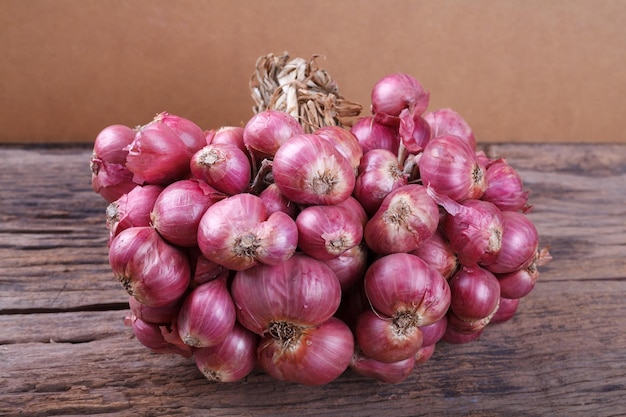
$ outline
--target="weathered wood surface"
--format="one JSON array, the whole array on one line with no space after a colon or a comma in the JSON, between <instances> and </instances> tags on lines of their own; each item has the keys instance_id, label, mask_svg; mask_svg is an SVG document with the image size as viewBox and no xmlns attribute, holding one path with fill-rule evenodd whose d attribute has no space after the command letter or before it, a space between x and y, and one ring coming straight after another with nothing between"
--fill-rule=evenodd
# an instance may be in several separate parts
<instances>
[{"instance_id":1,"label":"weathered wood surface","mask_svg":"<svg viewBox=\"0 0 626 417\"><path fill-rule=\"evenodd\" d=\"M50 416L61 415L348 416L435 416L439 415L506 416L614 416L626 414L626 303L622 302L626 289L626 145L489 145L487 153L504 157L521 172L536 210L530 214L540 233L542 245L549 245L555 260L541 269L541 277L534 291L524 299L517 314L510 322L489 327L480 340L466 345L438 345L434 356L400 384L382 384L349 372L327 386L313 388L275 381L260 373L251 374L244 383L211 384L200 374L191 360L168 355L153 355L140 345L122 323L127 310L126 295L109 271L103 213L107 204L90 190L88 163L90 149L83 147L0 147L0 390L0 415Z\"/></svg>"}]
</instances>

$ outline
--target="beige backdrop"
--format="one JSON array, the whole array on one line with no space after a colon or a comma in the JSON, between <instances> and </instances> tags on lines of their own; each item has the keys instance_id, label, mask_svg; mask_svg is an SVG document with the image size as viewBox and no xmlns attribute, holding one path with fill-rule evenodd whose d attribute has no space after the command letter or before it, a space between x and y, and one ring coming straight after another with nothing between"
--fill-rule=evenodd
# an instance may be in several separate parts
<instances>
[{"instance_id":1,"label":"beige backdrop","mask_svg":"<svg viewBox=\"0 0 626 417\"><path fill-rule=\"evenodd\" d=\"M192 119L205 129L244 123L252 114L248 83L257 57L271 52L277 54L288 51L292 57L322 54L326 58L318 62L338 81L343 96L368 106L371 87L380 77L399 70L416 76L431 93L431 108L450 107L462 114L474 129L480 142L565 142L626 142L624 126L626 87L626 0L450 0L446 1L294 0L0 0L0 142L92 142L99 131L108 124L121 123L133 126L147 122L157 113L164 110Z\"/></svg>"}]
</instances>

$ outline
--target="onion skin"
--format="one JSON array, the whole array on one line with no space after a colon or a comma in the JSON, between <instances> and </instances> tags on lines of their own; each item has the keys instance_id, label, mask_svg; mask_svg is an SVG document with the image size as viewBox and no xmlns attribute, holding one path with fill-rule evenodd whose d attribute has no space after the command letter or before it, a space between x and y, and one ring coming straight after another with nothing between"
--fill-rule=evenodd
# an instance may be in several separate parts
<instances>
[{"instance_id":1,"label":"onion skin","mask_svg":"<svg viewBox=\"0 0 626 417\"><path fill-rule=\"evenodd\" d=\"M140 186L136 185L133 189L127 193L123 195L117 200L109 204L106 210L106 225L110 233L110 240L119 234L122 230L132 227L145 226L151 226L150 214L159 195L163 191L163 186L153 185Z\"/></svg>"},{"instance_id":2,"label":"onion skin","mask_svg":"<svg viewBox=\"0 0 626 417\"><path fill-rule=\"evenodd\" d=\"M253 268L237 272L231 285L231 293L237 309L237 320L246 328L262 336L266 334L274 322L285 322L305 327L320 325L334 315L341 301L341 290L340 283L331 269L322 262L297 252L291 258L277 265L258 265Z\"/></svg>"},{"instance_id":3,"label":"onion skin","mask_svg":"<svg viewBox=\"0 0 626 417\"><path fill-rule=\"evenodd\" d=\"M356 174L357 173L361 158L363 155L363 150L355 136L350 131L338 126L331 125L321 127L312 133L330 141L335 147L351 164Z\"/></svg>"},{"instance_id":4,"label":"onion skin","mask_svg":"<svg viewBox=\"0 0 626 417\"><path fill-rule=\"evenodd\" d=\"M115 276L130 295L134 297L143 304L154 307L166 306L178 300L185 292L190 282L190 267L187 257L182 251L166 242L153 227L132 227L119 233L112 242L109 251L109 263Z\"/></svg>"},{"instance_id":5,"label":"onion skin","mask_svg":"<svg viewBox=\"0 0 626 417\"><path fill-rule=\"evenodd\" d=\"M250 194L243 193L229 197L214 204L207 209L200 221L198 229L198 246L206 258L229 269L238 271L252 267L260 263L269 264L277 264L291 257L297 246L298 233L295 221L284 212L275 212L268 216L262 200L257 196Z\"/></svg>"},{"instance_id":6,"label":"onion skin","mask_svg":"<svg viewBox=\"0 0 626 417\"><path fill-rule=\"evenodd\" d=\"M361 352L356 351L353 356L350 365L351 369L358 374L366 377L375 379L382 382L389 383L397 383L405 380L413 371L416 361L414 356L401 361L390 363L381 362L367 357Z\"/></svg>"},{"instance_id":7,"label":"onion skin","mask_svg":"<svg viewBox=\"0 0 626 417\"><path fill-rule=\"evenodd\" d=\"M250 159L251 157L245 145L243 137L244 133L244 128L240 126L224 126L212 132L207 138L207 145L214 144L225 144L234 145L238 148Z\"/></svg>"},{"instance_id":8,"label":"onion skin","mask_svg":"<svg viewBox=\"0 0 626 417\"><path fill-rule=\"evenodd\" d=\"M445 316L437 321L431 324L425 326L421 326L420 330L423 336L422 346L435 345L443 336L448 323L447 316Z\"/></svg>"},{"instance_id":9,"label":"onion skin","mask_svg":"<svg viewBox=\"0 0 626 417\"><path fill-rule=\"evenodd\" d=\"M395 253L380 258L372 263L368 269L364 278L366 295L372 306L379 314L389 317L393 317L399 312L411 312L416 315L415 320L417 326L425 326L433 323L444 317L450 305L450 289L446 281L437 270L427 264L417 256L405 253Z\"/></svg>"},{"instance_id":10,"label":"onion skin","mask_svg":"<svg viewBox=\"0 0 626 417\"><path fill-rule=\"evenodd\" d=\"M472 149L476 149L476 140L473 131L467 122L455 111L449 108L443 108L431 112L425 113L423 117L429 123L431 130L431 137L434 138L446 135L453 135L462 138Z\"/></svg>"},{"instance_id":11,"label":"onion skin","mask_svg":"<svg viewBox=\"0 0 626 417\"><path fill-rule=\"evenodd\" d=\"M307 205L322 205L339 204L348 198L353 192L355 181L355 173L350 163L334 146L331 142L317 135L311 134L303 134L294 136L284 143L277 151L274 157L272 169L274 180L282 194L287 198L295 203Z\"/></svg>"},{"instance_id":12,"label":"onion skin","mask_svg":"<svg viewBox=\"0 0 626 417\"><path fill-rule=\"evenodd\" d=\"M266 207L268 215L272 214L273 212L280 211L284 212L292 218L295 219L299 211L298 206L281 194L276 184L272 183L263 190L259 195Z\"/></svg>"},{"instance_id":13,"label":"onion skin","mask_svg":"<svg viewBox=\"0 0 626 417\"><path fill-rule=\"evenodd\" d=\"M235 307L226 285L226 278L220 278L205 283L195 288L185 298L180 309L177 322L180 338L186 344L193 347L210 347L221 343L233 329L236 319Z\"/></svg>"},{"instance_id":14,"label":"onion skin","mask_svg":"<svg viewBox=\"0 0 626 417\"><path fill-rule=\"evenodd\" d=\"M338 378L348 367L351 361L354 350L354 343L352 333L346 324L336 318L332 317L323 323L315 327L302 329L300 335L288 343L269 334L262 338L257 349L258 361L263 370L276 379L284 381L290 381L309 386L317 386L326 384Z\"/></svg>"},{"instance_id":15,"label":"onion skin","mask_svg":"<svg viewBox=\"0 0 626 417\"><path fill-rule=\"evenodd\" d=\"M422 364L429 360L433 355L435 351L436 346L435 344L431 344L429 345L423 345L417 352L414 357L415 359L415 364L418 365Z\"/></svg>"},{"instance_id":16,"label":"onion skin","mask_svg":"<svg viewBox=\"0 0 626 417\"><path fill-rule=\"evenodd\" d=\"M364 230L364 238L369 248L374 252L382 255L401 252L408 252L418 248L435 233L439 220L439 210L437 205L428 194L425 187L418 184L409 184L396 189L391 192L386 196L378 210L367 223Z\"/></svg>"},{"instance_id":17,"label":"onion skin","mask_svg":"<svg viewBox=\"0 0 626 417\"><path fill-rule=\"evenodd\" d=\"M227 336L226 339L217 345L210 347L206 347L195 349L194 354L194 358L196 365L203 375L211 382L236 382L245 378L254 368L256 364L256 349L259 337L236 323L233 329Z\"/></svg>"},{"instance_id":18,"label":"onion skin","mask_svg":"<svg viewBox=\"0 0 626 417\"><path fill-rule=\"evenodd\" d=\"M160 307L152 307L144 305L137 301L134 297L130 296L129 299L129 306L132 313L135 317L149 323L166 325L177 319L182 302L182 298L168 305Z\"/></svg>"},{"instance_id":19,"label":"onion skin","mask_svg":"<svg viewBox=\"0 0 626 417\"><path fill-rule=\"evenodd\" d=\"M368 266L368 258L367 249L363 242L349 249L336 258L325 260L324 263L332 269L340 283L342 291L349 289L362 279Z\"/></svg>"},{"instance_id":20,"label":"onion skin","mask_svg":"<svg viewBox=\"0 0 626 417\"><path fill-rule=\"evenodd\" d=\"M179 116L173 115L167 112L162 112L155 117L148 125L160 123L168 127L175 132L185 146L189 155L193 154L206 145L205 135L202 129L196 124L190 120Z\"/></svg>"},{"instance_id":21,"label":"onion skin","mask_svg":"<svg viewBox=\"0 0 626 417\"><path fill-rule=\"evenodd\" d=\"M132 327L134 335L140 343L155 353L164 354L177 354L187 358L192 357L192 349L185 345L177 338L177 334L166 326L147 322L132 315L126 318L125 322Z\"/></svg>"},{"instance_id":22,"label":"onion skin","mask_svg":"<svg viewBox=\"0 0 626 417\"><path fill-rule=\"evenodd\" d=\"M385 149L397 155L401 139L400 138L397 129L377 122L373 116L367 116L359 119L351 128L350 131L356 138L362 149L364 154L374 149Z\"/></svg>"},{"instance_id":23,"label":"onion skin","mask_svg":"<svg viewBox=\"0 0 626 417\"><path fill-rule=\"evenodd\" d=\"M119 124L115 124L106 127L97 135L94 144L92 157L108 163L121 165L125 164L128 151L126 148L134 139L135 135L135 131L131 128L127 126Z\"/></svg>"},{"instance_id":24,"label":"onion skin","mask_svg":"<svg viewBox=\"0 0 626 417\"><path fill-rule=\"evenodd\" d=\"M538 250L539 238L537 230L533 223L527 216L522 213L510 211L502 211L502 217L503 223L501 245L501 249L493 262L485 267L494 273L508 273L528 267L534 260Z\"/></svg>"},{"instance_id":25,"label":"onion skin","mask_svg":"<svg viewBox=\"0 0 626 417\"><path fill-rule=\"evenodd\" d=\"M353 195L363 207L368 215L371 216L379 209L385 197L392 191L403 186L408 184L408 178L403 172L397 158L392 152L385 149L374 149L365 153L360 162Z\"/></svg>"},{"instance_id":26,"label":"onion skin","mask_svg":"<svg viewBox=\"0 0 626 417\"><path fill-rule=\"evenodd\" d=\"M526 267L509 273L501 274L496 274L496 276L500 285L500 294L502 297L516 299L522 298L528 295L534 288L539 275L539 271L534 263Z\"/></svg>"},{"instance_id":27,"label":"onion skin","mask_svg":"<svg viewBox=\"0 0 626 417\"><path fill-rule=\"evenodd\" d=\"M216 143L203 147L191 157L190 164L191 174L196 178L205 182L216 189L228 195L233 195L244 192L248 189L251 179L251 166L247 155L234 144Z\"/></svg>"},{"instance_id":28,"label":"onion skin","mask_svg":"<svg viewBox=\"0 0 626 417\"><path fill-rule=\"evenodd\" d=\"M494 204L503 211L519 211L526 212L532 208L528 205L529 191L524 190L523 182L518 172L505 161L504 157L495 161L489 161L485 173L487 183L487 187L481 198Z\"/></svg>"},{"instance_id":29,"label":"onion skin","mask_svg":"<svg viewBox=\"0 0 626 417\"><path fill-rule=\"evenodd\" d=\"M133 173L123 164L110 163L92 156L90 163L90 167L92 172L92 177L91 181L92 189L104 199L110 203L118 199L123 195L131 191L134 187L138 185L133 179Z\"/></svg>"},{"instance_id":30,"label":"onion skin","mask_svg":"<svg viewBox=\"0 0 626 417\"><path fill-rule=\"evenodd\" d=\"M292 116L288 113L276 110L265 110L254 115L250 118L244 127L243 137L244 143L249 152L259 159L266 158L272 158L284 142L296 135L304 134L304 130L301 124Z\"/></svg>"},{"instance_id":31,"label":"onion skin","mask_svg":"<svg viewBox=\"0 0 626 417\"><path fill-rule=\"evenodd\" d=\"M408 110L408 117L412 117L416 114L422 114L428 106L429 102L429 93L425 91L422 85L415 78L408 74L404 73L394 73L386 76L377 81L373 88L371 93L372 111L378 121L389 126L396 126L400 124L400 117L403 110Z\"/></svg>"},{"instance_id":32,"label":"onion skin","mask_svg":"<svg viewBox=\"0 0 626 417\"><path fill-rule=\"evenodd\" d=\"M499 308L492 318L490 323L496 324L505 322L511 319L515 314L518 308L520 303L520 299L512 299L508 298L500 297L500 306Z\"/></svg>"},{"instance_id":33,"label":"onion skin","mask_svg":"<svg viewBox=\"0 0 626 417\"><path fill-rule=\"evenodd\" d=\"M407 151L412 154L416 154L421 152L429 142L431 137L431 131L430 126L426 120L417 113L412 119L408 118L403 119L403 122L400 124L399 131L402 143Z\"/></svg>"},{"instance_id":34,"label":"onion skin","mask_svg":"<svg viewBox=\"0 0 626 417\"><path fill-rule=\"evenodd\" d=\"M435 233L422 244L421 246L414 250L409 252L419 257L426 262L437 269L446 279L449 279L457 270L459 263L455 252L451 249L448 241L439 228Z\"/></svg>"},{"instance_id":35,"label":"onion skin","mask_svg":"<svg viewBox=\"0 0 626 417\"><path fill-rule=\"evenodd\" d=\"M486 269L478 267L463 267L451 278L449 282L451 294L450 310L463 321L475 321L483 319L492 315L498 307L500 294L500 286L496 277Z\"/></svg>"}]
</instances>

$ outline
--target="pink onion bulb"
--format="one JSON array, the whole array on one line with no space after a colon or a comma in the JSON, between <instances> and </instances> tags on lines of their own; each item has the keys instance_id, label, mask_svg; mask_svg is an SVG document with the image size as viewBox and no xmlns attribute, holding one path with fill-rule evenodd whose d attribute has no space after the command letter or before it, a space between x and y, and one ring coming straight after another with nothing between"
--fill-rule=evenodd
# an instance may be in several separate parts
<instances>
[{"instance_id":1,"label":"pink onion bulb","mask_svg":"<svg viewBox=\"0 0 626 417\"><path fill-rule=\"evenodd\" d=\"M378 210L367 223L364 230L364 238L369 248L374 252L380 254L388 254L396 252L408 252L416 249L420 246L435 233L439 220L439 210L437 205L428 194L425 187L418 184L409 184L396 189L391 192L386 196Z\"/></svg>"},{"instance_id":2,"label":"pink onion bulb","mask_svg":"<svg viewBox=\"0 0 626 417\"><path fill-rule=\"evenodd\" d=\"M184 299L178 317L178 329L181 340L186 344L193 347L207 347L214 346L224 341L235 325L236 316L235 307L226 284L226 277L207 282L195 288Z\"/></svg>"},{"instance_id":3,"label":"pink onion bulb","mask_svg":"<svg viewBox=\"0 0 626 417\"><path fill-rule=\"evenodd\" d=\"M366 116L361 118L351 127L350 131L356 138L362 149L364 154L374 149L385 149L397 156L400 143L400 137L397 129L383 124L376 121L374 116Z\"/></svg>"},{"instance_id":4,"label":"pink onion bulb","mask_svg":"<svg viewBox=\"0 0 626 417\"><path fill-rule=\"evenodd\" d=\"M350 163L335 147L331 142L317 135L311 134L303 134L292 137L279 148L274 157L272 169L274 180L282 194L294 203L311 205L324 204L337 204L348 198L353 192L355 181L355 174Z\"/></svg>"},{"instance_id":5,"label":"pink onion bulb","mask_svg":"<svg viewBox=\"0 0 626 417\"><path fill-rule=\"evenodd\" d=\"M364 154L360 162L353 195L359 202L370 216L378 210L384 199L390 192L396 189L408 184L407 175L404 174L396 156L390 151L383 149L373 149Z\"/></svg>"},{"instance_id":6,"label":"pink onion bulb","mask_svg":"<svg viewBox=\"0 0 626 417\"><path fill-rule=\"evenodd\" d=\"M216 189L228 195L233 195L244 192L248 189L251 179L251 166L247 155L235 145L218 143L205 146L193 155L190 162L190 167L192 175L196 178L205 182Z\"/></svg>"},{"instance_id":7,"label":"pink onion bulb","mask_svg":"<svg viewBox=\"0 0 626 417\"><path fill-rule=\"evenodd\" d=\"M150 185L140 186L136 185L131 191L123 195L117 200L109 204L106 210L106 225L110 233L110 239L118 235L121 231L131 227L150 226L151 223L150 214L159 195L164 187L157 185Z\"/></svg>"},{"instance_id":8,"label":"pink onion bulb","mask_svg":"<svg viewBox=\"0 0 626 417\"><path fill-rule=\"evenodd\" d=\"M158 307L153 307L142 304L133 297L129 295L129 306L132 314L136 317L150 323L166 325L176 320L183 298L181 298L170 304Z\"/></svg>"},{"instance_id":9,"label":"pink onion bulb","mask_svg":"<svg viewBox=\"0 0 626 417\"><path fill-rule=\"evenodd\" d=\"M431 136L431 130L430 126L426 120L418 114L415 114L412 119L408 118L404 119L399 128L399 133L402 143L408 152L414 154L420 153L425 147L430 140Z\"/></svg>"},{"instance_id":10,"label":"pink onion bulb","mask_svg":"<svg viewBox=\"0 0 626 417\"><path fill-rule=\"evenodd\" d=\"M197 245L197 235L199 223L206 210L213 204L226 196L202 181L192 180L179 180L165 187L156 200L150 215L151 223L161 236L174 245L192 247Z\"/></svg>"},{"instance_id":11,"label":"pink onion bulb","mask_svg":"<svg viewBox=\"0 0 626 417\"><path fill-rule=\"evenodd\" d=\"M502 226L501 249L493 262L485 267L494 273L509 273L529 266L534 260L538 250L539 238L537 230L531 220L524 213L509 211L502 211Z\"/></svg>"},{"instance_id":12,"label":"pink onion bulb","mask_svg":"<svg viewBox=\"0 0 626 417\"><path fill-rule=\"evenodd\" d=\"M357 374L383 382L388 383L397 383L406 379L413 371L416 362L414 356L400 361L389 363L381 362L366 356L358 350L353 356L349 367Z\"/></svg>"},{"instance_id":13,"label":"pink onion bulb","mask_svg":"<svg viewBox=\"0 0 626 417\"><path fill-rule=\"evenodd\" d=\"M356 174L357 173L361 158L363 155L363 150L355 136L350 131L338 126L331 125L318 128L314 133L331 142L337 149L351 164Z\"/></svg>"},{"instance_id":14,"label":"pink onion bulb","mask_svg":"<svg viewBox=\"0 0 626 417\"><path fill-rule=\"evenodd\" d=\"M531 207L528 205L529 191L524 190L522 180L518 172L507 163L505 159L500 159L495 161L490 162L486 169L486 174L487 187L481 199L491 202L504 211L520 211L527 212Z\"/></svg>"},{"instance_id":15,"label":"pink onion bulb","mask_svg":"<svg viewBox=\"0 0 626 417\"><path fill-rule=\"evenodd\" d=\"M163 306L173 303L184 294L190 282L190 267L186 256L182 251L166 242L153 227L132 227L121 232L113 239L109 251L109 263L115 276L130 295L134 297L143 304L156 307Z\"/></svg>"},{"instance_id":16,"label":"pink onion bulb","mask_svg":"<svg viewBox=\"0 0 626 417\"><path fill-rule=\"evenodd\" d=\"M501 296L500 299L500 305L498 309L492 318L490 322L494 324L501 323L505 322L511 319L515 314L518 308L520 303L520 299L515 299L505 298Z\"/></svg>"},{"instance_id":17,"label":"pink onion bulb","mask_svg":"<svg viewBox=\"0 0 626 417\"><path fill-rule=\"evenodd\" d=\"M429 238L419 247L409 253L416 255L429 264L437 269L441 274L448 280L457 269L459 263L456 255L450 246L442 231L438 228L433 235Z\"/></svg>"},{"instance_id":18,"label":"pink onion bulb","mask_svg":"<svg viewBox=\"0 0 626 417\"><path fill-rule=\"evenodd\" d=\"M400 122L400 117L403 110L408 110L407 117L411 118L416 114L422 114L428 106L429 102L429 93L425 91L422 85L415 78L408 74L402 73L396 73L384 77L377 81L372 89L371 96L371 102L372 112L381 123L392 126L397 126Z\"/></svg>"},{"instance_id":19,"label":"pink onion bulb","mask_svg":"<svg viewBox=\"0 0 626 417\"><path fill-rule=\"evenodd\" d=\"M303 252L316 259L324 260L336 258L360 243L363 237L363 227L359 218L355 213L337 205L319 206L305 207L298 215L295 221L298 229L298 246Z\"/></svg>"},{"instance_id":20,"label":"pink onion bulb","mask_svg":"<svg viewBox=\"0 0 626 417\"><path fill-rule=\"evenodd\" d=\"M476 267L463 267L449 281L451 296L450 310L460 319L466 321L474 321L483 319L492 316L498 308L500 295L500 287L497 278L490 272L484 268Z\"/></svg>"},{"instance_id":21,"label":"pink onion bulb","mask_svg":"<svg viewBox=\"0 0 626 417\"><path fill-rule=\"evenodd\" d=\"M212 132L208 140L207 144L224 144L234 145L237 147L249 157L250 157L249 153L245 145L243 137L244 135L244 128L240 126L224 126Z\"/></svg>"},{"instance_id":22,"label":"pink onion bulb","mask_svg":"<svg viewBox=\"0 0 626 417\"><path fill-rule=\"evenodd\" d=\"M352 287L363 278L368 265L368 259L367 248L363 242L360 244L356 245L342 253L341 255L332 259L325 260L324 263L332 269L340 283L342 290L345 290Z\"/></svg>"},{"instance_id":23,"label":"pink onion bulb","mask_svg":"<svg viewBox=\"0 0 626 417\"><path fill-rule=\"evenodd\" d=\"M150 124L158 124L160 123L168 127L175 132L185 146L189 155L193 154L206 145L206 141L204 132L199 126L189 119L171 114L167 112L162 112L156 116Z\"/></svg>"},{"instance_id":24,"label":"pink onion bulb","mask_svg":"<svg viewBox=\"0 0 626 417\"><path fill-rule=\"evenodd\" d=\"M474 150L465 142L456 136L446 135L431 139L425 148L419 160L419 171L422 182L425 186L429 186L439 193L443 194L456 201L462 201L468 199L476 199L481 197L487 186L484 167L480 162Z\"/></svg>"},{"instance_id":25,"label":"pink onion bulb","mask_svg":"<svg viewBox=\"0 0 626 417\"><path fill-rule=\"evenodd\" d=\"M298 240L298 230L294 220L286 214L279 211L268 215L262 200L257 196L244 193L229 197L210 206L205 212L199 223L197 240L200 249L206 258L229 269L238 271L252 267L260 263L274 265L279 264L292 256L296 249Z\"/></svg>"},{"instance_id":26,"label":"pink onion bulb","mask_svg":"<svg viewBox=\"0 0 626 417\"><path fill-rule=\"evenodd\" d=\"M432 138L449 135L460 137L474 149L476 148L476 140L472 130L468 123L463 119L459 113L449 108L444 108L426 113L423 117L429 124Z\"/></svg>"},{"instance_id":27,"label":"pink onion bulb","mask_svg":"<svg viewBox=\"0 0 626 417\"><path fill-rule=\"evenodd\" d=\"M266 158L272 158L284 142L294 136L303 134L304 130L301 124L292 116L288 113L276 110L265 110L254 115L250 118L244 127L243 137L244 143L249 152L259 159Z\"/></svg>"},{"instance_id":28,"label":"pink onion bulb","mask_svg":"<svg viewBox=\"0 0 626 417\"><path fill-rule=\"evenodd\" d=\"M276 211L281 211L287 214L292 218L295 219L298 213L299 209L297 205L283 195L275 183L270 183L259 195L259 196L265 205L267 210L268 215L269 215Z\"/></svg>"},{"instance_id":29,"label":"pink onion bulb","mask_svg":"<svg viewBox=\"0 0 626 417\"><path fill-rule=\"evenodd\" d=\"M188 358L192 357L192 352L191 348L183 344L177 336L177 333L171 329L166 325L161 325L145 321L131 314L131 316L126 318L125 323L132 327L133 333L139 342L144 346L150 349L152 352L162 354L176 354Z\"/></svg>"},{"instance_id":30,"label":"pink onion bulb","mask_svg":"<svg viewBox=\"0 0 626 417\"><path fill-rule=\"evenodd\" d=\"M233 330L229 332L225 340L215 346L198 348L194 352L194 358L196 365L202 374L211 382L236 382L242 380L254 369L256 362L256 350L259 337L236 323Z\"/></svg>"}]
</instances>

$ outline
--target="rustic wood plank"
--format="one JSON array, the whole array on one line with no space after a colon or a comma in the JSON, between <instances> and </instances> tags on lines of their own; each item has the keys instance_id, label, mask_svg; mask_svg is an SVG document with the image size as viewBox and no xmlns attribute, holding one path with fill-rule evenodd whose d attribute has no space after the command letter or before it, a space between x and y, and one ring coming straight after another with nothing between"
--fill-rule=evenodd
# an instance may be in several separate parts
<instances>
[{"instance_id":1,"label":"rustic wood plank","mask_svg":"<svg viewBox=\"0 0 626 417\"><path fill-rule=\"evenodd\" d=\"M488 328L480 340L466 345L438 345L435 355L403 383L389 385L366 379L349 372L327 386L312 388L276 381L261 373L250 375L245 382L230 384L213 384L204 379L191 360L176 356L151 354L132 338L130 330L122 324L124 311L28 315L30 327L22 327L12 315L0 316L0 325L20 342L0 345L0 353L4 358L0 363L0 414L23 411L33 415L123 413L182 415L218 415L303 415L334 416L340 410L343 415L377 416L478 415L582 415L609 416L626 406L622 393L626 387L626 350L615 347L626 346L625 326L614 319L626 315L626 305L613 294L626 292L626 280L608 280L602 287L591 281L580 281L565 288L561 282L542 282L537 290L525 299L517 315L509 322ZM51 343L48 336L66 335ZM568 302L555 302L555 295ZM57 328L47 330L56 320Z\"/></svg>"}]
</instances>

